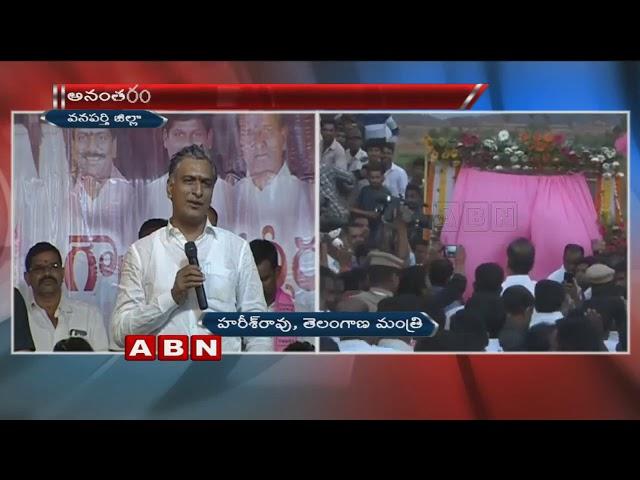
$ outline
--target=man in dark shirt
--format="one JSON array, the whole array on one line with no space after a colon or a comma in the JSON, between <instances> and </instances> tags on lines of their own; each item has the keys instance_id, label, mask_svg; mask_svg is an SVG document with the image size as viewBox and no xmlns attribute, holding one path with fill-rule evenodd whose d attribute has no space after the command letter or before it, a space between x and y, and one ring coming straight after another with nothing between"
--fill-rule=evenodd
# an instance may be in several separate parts
<instances>
[{"instance_id":1,"label":"man in dark shirt","mask_svg":"<svg viewBox=\"0 0 640 480\"><path fill-rule=\"evenodd\" d=\"M362 188L356 202L356 207L351 207L351 213L364 216L368 218L370 222L370 237L376 239L380 229L382 212L390 195L389 190L383 186L384 178L384 169L381 162L370 160L367 166L367 173L369 185Z\"/></svg>"}]
</instances>

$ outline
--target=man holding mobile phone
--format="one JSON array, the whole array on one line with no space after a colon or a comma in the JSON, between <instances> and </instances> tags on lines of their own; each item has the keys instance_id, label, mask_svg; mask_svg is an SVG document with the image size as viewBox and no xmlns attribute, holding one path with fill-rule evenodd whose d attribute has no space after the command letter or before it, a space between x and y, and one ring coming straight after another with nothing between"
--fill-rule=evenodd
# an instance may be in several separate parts
<instances>
[{"instance_id":1,"label":"man holding mobile phone","mask_svg":"<svg viewBox=\"0 0 640 480\"><path fill-rule=\"evenodd\" d=\"M574 281L576 271L578 266L584 257L584 249L581 245L573 244L566 244L563 255L563 265L558 269L548 276L548 279L561 283L568 283Z\"/></svg>"}]
</instances>

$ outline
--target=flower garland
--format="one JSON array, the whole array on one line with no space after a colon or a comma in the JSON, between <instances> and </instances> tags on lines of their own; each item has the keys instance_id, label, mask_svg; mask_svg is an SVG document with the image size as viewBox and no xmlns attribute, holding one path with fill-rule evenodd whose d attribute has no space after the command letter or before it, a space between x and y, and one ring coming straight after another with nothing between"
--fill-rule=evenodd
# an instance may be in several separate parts
<instances>
[{"instance_id":1,"label":"flower garland","mask_svg":"<svg viewBox=\"0 0 640 480\"><path fill-rule=\"evenodd\" d=\"M532 173L566 174L582 172L604 178L625 177L624 169L626 162L623 155L613 146L590 146L597 143L598 139L593 136L589 138L575 138L571 141L563 134L524 131L515 135L506 130L500 130L497 134L483 138L472 132L446 128L441 130L432 130L424 139L427 158L427 162L451 162L455 167L461 164L487 170L506 171L513 173Z\"/></svg>"}]
</instances>

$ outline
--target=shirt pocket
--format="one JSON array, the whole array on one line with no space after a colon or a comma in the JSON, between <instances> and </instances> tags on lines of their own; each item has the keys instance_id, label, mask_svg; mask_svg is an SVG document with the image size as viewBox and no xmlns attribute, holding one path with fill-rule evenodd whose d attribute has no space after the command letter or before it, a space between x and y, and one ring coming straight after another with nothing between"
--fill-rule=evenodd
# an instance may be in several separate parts
<instances>
[{"instance_id":1,"label":"shirt pocket","mask_svg":"<svg viewBox=\"0 0 640 480\"><path fill-rule=\"evenodd\" d=\"M227 310L236 311L236 272L230 269L219 266L212 267L207 265L203 265L203 271L205 275L205 282L206 296L213 299Z\"/></svg>"}]
</instances>

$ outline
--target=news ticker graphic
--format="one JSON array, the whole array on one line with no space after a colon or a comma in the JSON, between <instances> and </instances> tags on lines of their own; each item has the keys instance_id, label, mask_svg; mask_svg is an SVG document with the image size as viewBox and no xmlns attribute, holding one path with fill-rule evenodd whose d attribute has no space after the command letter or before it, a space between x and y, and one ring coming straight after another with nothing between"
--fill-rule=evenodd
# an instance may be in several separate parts
<instances>
[{"instance_id":1,"label":"news ticker graphic","mask_svg":"<svg viewBox=\"0 0 640 480\"><path fill-rule=\"evenodd\" d=\"M254 336L265 337L305 336L316 337L326 336L339 337L353 336L358 337L425 337L434 336L439 325L424 312L359 312L355 313L343 312L251 312L247 313L229 312L206 312L202 319L202 324L214 334L232 337L250 337Z\"/></svg>"},{"instance_id":2,"label":"news ticker graphic","mask_svg":"<svg viewBox=\"0 0 640 480\"><path fill-rule=\"evenodd\" d=\"M484 83L471 84L57 84L53 85L53 109L127 109L134 106L138 108L152 110L381 110L470 109L480 96L489 86Z\"/></svg>"},{"instance_id":3,"label":"news ticker graphic","mask_svg":"<svg viewBox=\"0 0 640 480\"><path fill-rule=\"evenodd\" d=\"M151 335L126 335L125 340L125 360L132 361L151 361L155 360L168 361L185 361L189 359L193 361L221 361L222 338L217 335L161 335L157 336Z\"/></svg>"},{"instance_id":4,"label":"news ticker graphic","mask_svg":"<svg viewBox=\"0 0 640 480\"><path fill-rule=\"evenodd\" d=\"M143 110L50 110L41 116L41 119L53 125L64 128L158 128L163 126L167 122L167 118L149 111Z\"/></svg>"}]
</instances>

